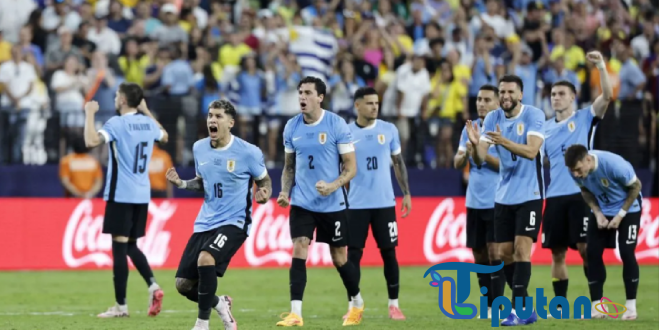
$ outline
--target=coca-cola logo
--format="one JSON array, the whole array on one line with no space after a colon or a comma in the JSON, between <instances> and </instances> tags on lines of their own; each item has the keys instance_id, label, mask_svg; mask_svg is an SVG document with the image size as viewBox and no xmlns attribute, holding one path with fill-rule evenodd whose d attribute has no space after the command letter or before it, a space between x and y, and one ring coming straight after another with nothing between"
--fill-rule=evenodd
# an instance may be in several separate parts
<instances>
[{"instance_id":1,"label":"coca-cola logo","mask_svg":"<svg viewBox=\"0 0 660 330\"><path fill-rule=\"evenodd\" d=\"M639 260L647 258L650 258L659 259L659 249L658 251L659 243L659 223L657 214L657 211L652 213L653 203L647 199L643 199L640 223L639 232L636 236L638 245L636 252L636 258ZM618 237L619 233L617 231L617 247L615 250L615 255L618 260L621 261L620 254L618 248ZM634 231L629 233L624 233L622 234L635 235ZM655 219L652 214L656 214ZM632 239L632 237L628 237L628 239Z\"/></svg>"},{"instance_id":2,"label":"coca-cola logo","mask_svg":"<svg viewBox=\"0 0 660 330\"><path fill-rule=\"evenodd\" d=\"M289 216L285 213L274 214L276 205L271 199L265 204L255 206L252 217L252 227L250 235L244 245L245 257L250 266L259 266L271 263L278 265L286 265L291 264L293 243L290 236L289 223ZM332 265L332 261L328 245L326 244L318 244L313 241L309 247L308 252L307 262L313 265Z\"/></svg>"},{"instance_id":3,"label":"coca-cola logo","mask_svg":"<svg viewBox=\"0 0 660 330\"><path fill-rule=\"evenodd\" d=\"M65 230L62 247L62 256L67 266L75 268L91 263L99 267L112 265L112 237L102 232L104 214L93 214L93 204L92 200L82 200L71 213ZM152 266L162 266L166 261L170 251L169 244L171 237L171 233L162 229L176 211L176 205L164 200L160 205L152 202L149 203L149 214L151 218L144 237L138 240L138 246L143 252Z\"/></svg>"},{"instance_id":4,"label":"coca-cola logo","mask_svg":"<svg viewBox=\"0 0 660 330\"><path fill-rule=\"evenodd\" d=\"M438 263L450 259L456 259L459 261L473 261L471 249L465 247L466 237L466 217L464 212L455 215L455 209L454 200L450 198L446 198L439 203L431 215L424 234L423 252L427 261L433 263Z\"/></svg>"}]
</instances>

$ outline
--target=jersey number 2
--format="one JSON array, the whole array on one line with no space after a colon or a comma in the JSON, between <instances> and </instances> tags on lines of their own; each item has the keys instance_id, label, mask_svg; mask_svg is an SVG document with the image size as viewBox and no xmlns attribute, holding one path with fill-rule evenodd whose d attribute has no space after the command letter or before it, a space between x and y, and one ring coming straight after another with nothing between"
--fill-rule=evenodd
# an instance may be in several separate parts
<instances>
[{"instance_id":1,"label":"jersey number 2","mask_svg":"<svg viewBox=\"0 0 660 330\"><path fill-rule=\"evenodd\" d=\"M313 164L314 157L311 155L308 156L309 164L309 169L313 169L315 168Z\"/></svg>"},{"instance_id":2,"label":"jersey number 2","mask_svg":"<svg viewBox=\"0 0 660 330\"><path fill-rule=\"evenodd\" d=\"M148 142L141 142L136 145L135 150L135 157L133 169L133 173L144 173L146 169L146 167L147 155L145 154L145 150L148 146ZM141 164L137 164L140 162L141 160Z\"/></svg>"}]
</instances>

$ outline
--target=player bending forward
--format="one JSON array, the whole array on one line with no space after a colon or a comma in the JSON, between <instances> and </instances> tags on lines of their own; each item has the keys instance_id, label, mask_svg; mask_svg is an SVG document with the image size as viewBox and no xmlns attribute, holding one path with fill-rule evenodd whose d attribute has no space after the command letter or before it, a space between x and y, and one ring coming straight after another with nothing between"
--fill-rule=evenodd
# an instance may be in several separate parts
<instances>
[{"instance_id":1,"label":"player bending forward","mask_svg":"<svg viewBox=\"0 0 660 330\"><path fill-rule=\"evenodd\" d=\"M128 273L128 255L148 286L149 295L148 316L155 316L159 314L162 306L163 292L156 282L145 255L138 248L137 239L145 235L149 203L151 198L148 168L152 153L154 141L168 142L168 135L159 123L155 120L144 102L142 89L138 85L130 83L121 83L116 93L115 105L118 116L112 118L106 122L100 131L96 132L94 116L99 108L98 102L88 102L85 106L86 119L84 130L84 138L87 147L91 148L109 142L109 157L104 195L106 203L102 233L112 235L113 275L116 304L97 316L102 318L121 317L129 317L126 296Z\"/></svg>"},{"instance_id":2,"label":"player bending forward","mask_svg":"<svg viewBox=\"0 0 660 330\"><path fill-rule=\"evenodd\" d=\"M277 326L303 326L302 309L302 300L306 282L306 261L308 248L316 230L316 242L329 244L332 259L352 300L352 304L348 317L344 320L343 325L358 325L361 321L365 303L360 295L357 271L353 264L347 261L346 247L348 230L346 193L343 187L356 175L356 160L350 130L343 118L320 107L326 92L326 86L320 79L313 77L305 77L298 85L299 101L302 112L288 121L284 130L285 164L282 176L282 188L277 201L280 206L285 207L289 205L289 191L291 191L290 230L293 243L293 252L290 273L290 288L291 310ZM344 164L340 174L340 160Z\"/></svg>"},{"instance_id":3,"label":"player bending forward","mask_svg":"<svg viewBox=\"0 0 660 330\"><path fill-rule=\"evenodd\" d=\"M401 209L402 217L407 217L411 209L411 198L406 167L401 152L398 129L392 124L378 119L379 101L377 92L372 87L364 87L357 90L354 95L355 105L358 114L357 121L349 125L355 149L356 161L358 170L349 187L348 199L349 203L349 219L348 260L357 268L358 284L360 279L360 263L368 234L370 225L384 264L384 272L387 285L389 317L395 320L406 320L398 305L399 285L399 268L395 250L398 243L398 229L395 209L396 203L390 173L390 159L392 160L396 177L404 196ZM351 300L349 292L349 312L345 317L350 316Z\"/></svg>"},{"instance_id":4,"label":"player bending forward","mask_svg":"<svg viewBox=\"0 0 660 330\"><path fill-rule=\"evenodd\" d=\"M267 172L261 150L255 146L231 134L230 130L234 125L237 114L232 104L223 100L212 102L209 106L207 121L209 137L196 142L193 147L196 175L194 179L186 181L180 179L174 168L167 170L167 179L181 189L204 192L204 202L195 221L193 234L190 238L183 253L176 275L176 287L179 293L194 302L198 302L198 317L193 330L209 330L209 317L213 308L222 320L226 329L237 329L236 321L231 314L232 299L227 296L216 296L217 278L223 276L233 256L248 237L251 226L252 203L251 190L256 180L258 189L254 197L258 203L266 203L272 194L271 180Z\"/></svg>"},{"instance_id":5,"label":"player bending forward","mask_svg":"<svg viewBox=\"0 0 660 330\"><path fill-rule=\"evenodd\" d=\"M642 186L631 164L620 156L606 151L588 151L584 145L571 145L566 152L565 162L575 183L580 187L582 196L593 212L589 216L587 232L587 251L589 288L592 304L591 318L603 318L607 316L596 311L595 307L603 296L603 288L606 277L606 270L602 256L604 249L614 249L617 245L617 232L618 234L618 249L623 265L623 279L626 296L625 310L622 320L633 320L637 319L636 298L639 281L639 268L635 253L641 217L642 198L641 191Z\"/></svg>"},{"instance_id":6,"label":"player bending forward","mask_svg":"<svg viewBox=\"0 0 660 330\"><path fill-rule=\"evenodd\" d=\"M497 183L499 179L499 161L495 147L489 147L484 163L478 165L473 161L475 149L469 141L467 131L464 127L462 132L457 153L454 158L454 166L458 169L462 168L469 162L469 179L465 203L467 211L466 226L466 246L472 249L475 263L485 265L499 265L504 261L505 265L509 265L513 262L512 258L500 258L494 235L494 202ZM503 295L506 277L503 268L499 271L491 274L477 274L479 287L487 287L489 291L485 294L488 298L488 318L491 318L491 309L492 303L495 298ZM475 123L481 128L484 119L488 113L499 108L498 89L492 85L485 85L480 88L477 98L477 107L479 118Z\"/></svg>"},{"instance_id":7,"label":"player bending forward","mask_svg":"<svg viewBox=\"0 0 660 330\"><path fill-rule=\"evenodd\" d=\"M485 117L482 130L487 134L481 135L479 127L468 121L467 127L469 139L476 151L472 156L476 164L481 164L485 159L490 145L494 144L500 161L500 173L495 198L494 220L495 240L499 247L500 257L505 260L513 258L513 264L504 267L508 282L513 283L512 312L501 324L505 326L525 325L537 322L537 316L532 304L527 304L525 312L520 312L527 317L520 319L516 313L516 307L520 311L525 305L524 297L528 296L527 289L531 276L531 265L530 261L532 246L537 240L543 206L544 190L541 146L544 139L544 128L545 116L542 110L521 103L523 88L522 80L518 76L506 75L499 80L499 91L500 109L491 112ZM521 297L523 303L518 305L514 297Z\"/></svg>"},{"instance_id":8,"label":"player bending forward","mask_svg":"<svg viewBox=\"0 0 660 330\"><path fill-rule=\"evenodd\" d=\"M542 247L552 251L552 266L551 270L552 282L555 295L566 298L568 286L568 272L565 262L568 247L578 250L583 262L584 273L588 278L587 247L587 233L589 210L580 193L580 189L574 184L564 161L564 154L567 148L574 144L581 144L589 149L593 148L592 142L598 122L604 117L613 94L612 89L602 56L599 52L591 52L586 55L588 60L596 65L600 74L600 82L603 93L596 98L592 106L578 111L574 108L576 93L576 87L568 81L559 81L553 84L551 90L552 107L557 116L545 122L546 139L544 146L546 156L550 164L550 183L547 190L547 196L542 229Z\"/></svg>"}]
</instances>

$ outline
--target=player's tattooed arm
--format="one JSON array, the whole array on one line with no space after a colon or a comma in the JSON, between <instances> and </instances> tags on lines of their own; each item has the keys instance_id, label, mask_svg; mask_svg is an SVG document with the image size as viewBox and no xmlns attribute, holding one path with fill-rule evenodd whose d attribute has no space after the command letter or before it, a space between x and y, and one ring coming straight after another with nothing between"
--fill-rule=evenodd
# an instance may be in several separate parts
<instances>
[{"instance_id":1,"label":"player's tattooed arm","mask_svg":"<svg viewBox=\"0 0 660 330\"><path fill-rule=\"evenodd\" d=\"M257 188L257 192L255 194L255 198L258 203L264 203L268 201L272 194L272 181L269 175L267 173L266 176L260 180L256 181Z\"/></svg>"},{"instance_id":2,"label":"player's tattooed arm","mask_svg":"<svg viewBox=\"0 0 660 330\"><path fill-rule=\"evenodd\" d=\"M460 150L459 150L454 157L454 168L456 169L460 169L464 168L467 163L469 157L468 152ZM396 164L395 160L394 160L396 156L392 156L393 163Z\"/></svg>"},{"instance_id":3,"label":"player's tattooed arm","mask_svg":"<svg viewBox=\"0 0 660 330\"><path fill-rule=\"evenodd\" d=\"M335 185L336 189L345 185L354 178L357 172L357 167L356 163L355 152L349 152L347 153L341 154L341 157L343 165L342 171L339 177L335 180L334 180L332 184Z\"/></svg>"},{"instance_id":4,"label":"player's tattooed arm","mask_svg":"<svg viewBox=\"0 0 660 330\"><path fill-rule=\"evenodd\" d=\"M195 177L194 179L185 181L185 189L188 190L200 192L204 192L203 178L199 177Z\"/></svg>"},{"instance_id":5,"label":"player's tattooed arm","mask_svg":"<svg viewBox=\"0 0 660 330\"><path fill-rule=\"evenodd\" d=\"M621 208L623 210L627 212L634 202L637 199L642 188L642 184L640 180L637 177L635 181L631 184L633 185L628 186L628 189L627 196Z\"/></svg>"},{"instance_id":6,"label":"player's tattooed arm","mask_svg":"<svg viewBox=\"0 0 660 330\"><path fill-rule=\"evenodd\" d=\"M394 168L395 175L401 190L404 195L410 195L409 183L408 178L407 168L406 167L405 162L401 153L391 156Z\"/></svg>"},{"instance_id":7,"label":"player's tattooed arm","mask_svg":"<svg viewBox=\"0 0 660 330\"><path fill-rule=\"evenodd\" d=\"M284 168L282 172L281 185L281 191L287 194L289 194L293 185L295 177L296 159L296 153L285 153L285 163Z\"/></svg>"},{"instance_id":8,"label":"player's tattooed arm","mask_svg":"<svg viewBox=\"0 0 660 330\"><path fill-rule=\"evenodd\" d=\"M587 204L594 212L595 213L602 213L601 209L595 196L589 190L584 187L580 187L583 198Z\"/></svg>"}]
</instances>

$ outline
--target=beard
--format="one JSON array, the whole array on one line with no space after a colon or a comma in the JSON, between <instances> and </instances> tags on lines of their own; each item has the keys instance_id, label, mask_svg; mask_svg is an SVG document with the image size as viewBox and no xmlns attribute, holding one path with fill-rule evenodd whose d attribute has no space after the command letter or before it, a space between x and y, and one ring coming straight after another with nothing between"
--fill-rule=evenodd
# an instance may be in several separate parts
<instances>
[{"instance_id":1,"label":"beard","mask_svg":"<svg viewBox=\"0 0 660 330\"><path fill-rule=\"evenodd\" d=\"M121 107L115 106L115 111L117 116L120 116L121 115L120 108Z\"/></svg>"},{"instance_id":2,"label":"beard","mask_svg":"<svg viewBox=\"0 0 660 330\"><path fill-rule=\"evenodd\" d=\"M510 100L511 104L510 108L506 108L502 105L501 107L506 113L510 113L511 111L517 107L518 103L518 101L516 100ZM505 103L503 102L500 103L503 104Z\"/></svg>"}]
</instances>

